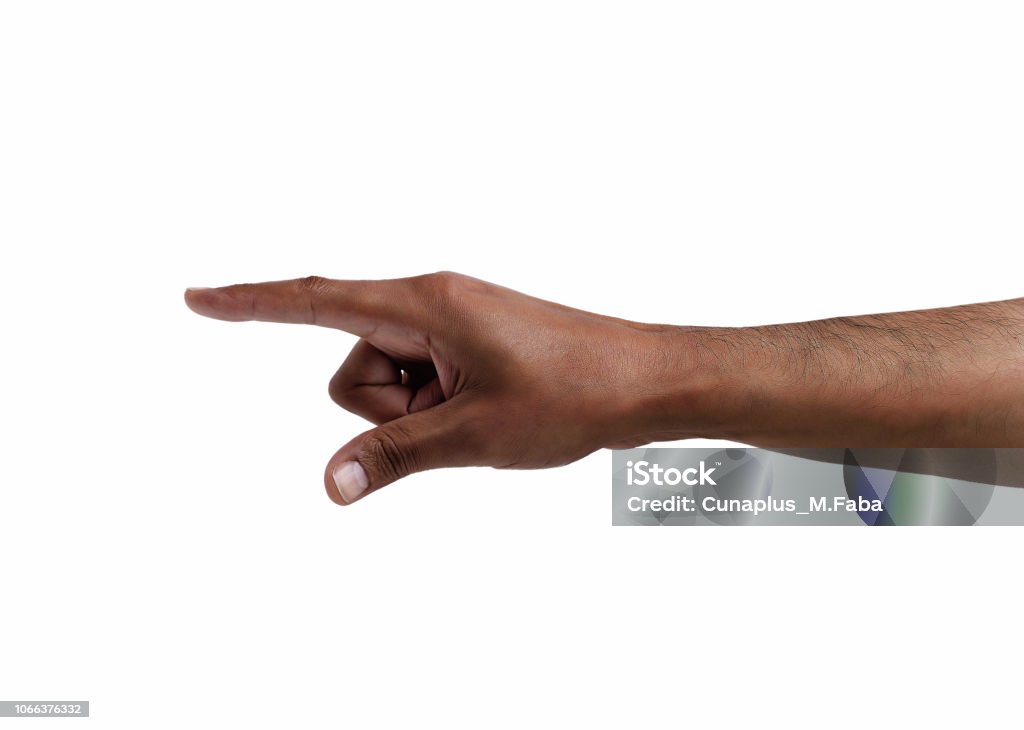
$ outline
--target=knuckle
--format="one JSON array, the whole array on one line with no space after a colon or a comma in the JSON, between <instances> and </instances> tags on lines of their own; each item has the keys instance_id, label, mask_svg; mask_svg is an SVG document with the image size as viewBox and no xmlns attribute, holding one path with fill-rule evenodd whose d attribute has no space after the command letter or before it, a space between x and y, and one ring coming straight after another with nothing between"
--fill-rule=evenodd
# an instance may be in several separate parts
<instances>
[{"instance_id":1,"label":"knuckle","mask_svg":"<svg viewBox=\"0 0 1024 730\"><path fill-rule=\"evenodd\" d=\"M379 429L366 438L362 449L363 455L361 461L368 466L385 481L393 481L415 471L415 458L408 439L396 428L391 429Z\"/></svg>"},{"instance_id":2,"label":"knuckle","mask_svg":"<svg viewBox=\"0 0 1024 730\"><path fill-rule=\"evenodd\" d=\"M330 381L328 385L328 393L331 399L338 405L347 410L351 411L355 404L355 393L353 385L344 376L335 376Z\"/></svg>"},{"instance_id":3,"label":"knuckle","mask_svg":"<svg viewBox=\"0 0 1024 730\"><path fill-rule=\"evenodd\" d=\"M465 312L473 308L473 302L478 301L481 294L485 293L486 284L472 277L449 271L441 271L418 277L419 298L438 321L446 322L450 330L455 326L454 318L462 318Z\"/></svg>"},{"instance_id":4,"label":"knuckle","mask_svg":"<svg viewBox=\"0 0 1024 730\"><path fill-rule=\"evenodd\" d=\"M320 308L324 299L329 293L332 281L322 276L312 275L298 279L299 288L308 308L305 320L307 324L318 324L321 318Z\"/></svg>"},{"instance_id":5,"label":"knuckle","mask_svg":"<svg viewBox=\"0 0 1024 730\"><path fill-rule=\"evenodd\" d=\"M330 280L325 277L316 275L304 276L298 280L299 286L303 291L312 294L321 294L327 291L330 285Z\"/></svg>"},{"instance_id":6,"label":"knuckle","mask_svg":"<svg viewBox=\"0 0 1024 730\"><path fill-rule=\"evenodd\" d=\"M441 271L426 275L426 279L430 288L435 296L448 300L455 299L459 296L464 289L468 278L463 275L450 271Z\"/></svg>"}]
</instances>

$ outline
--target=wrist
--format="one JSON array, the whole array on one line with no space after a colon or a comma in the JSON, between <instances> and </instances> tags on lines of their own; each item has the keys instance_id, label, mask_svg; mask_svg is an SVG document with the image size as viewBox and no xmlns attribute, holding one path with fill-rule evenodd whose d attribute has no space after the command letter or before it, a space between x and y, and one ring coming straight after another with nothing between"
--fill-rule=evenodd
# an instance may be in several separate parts
<instances>
[{"instance_id":1,"label":"wrist","mask_svg":"<svg viewBox=\"0 0 1024 730\"><path fill-rule=\"evenodd\" d=\"M728 328L706 328L653 325L638 325L639 333L631 345L631 366L626 384L616 395L613 411L615 419L614 440L618 443L642 444L651 442L700 437L715 438L737 438L736 422L737 402L742 400L742 366L737 366L736 336L739 331Z\"/></svg>"},{"instance_id":2,"label":"wrist","mask_svg":"<svg viewBox=\"0 0 1024 730\"><path fill-rule=\"evenodd\" d=\"M803 370L785 332L778 328L653 326L645 329L643 347L655 356L641 386L635 389L628 417L623 421L630 425L633 435L645 437L646 441L709 438L766 444L781 436L784 441L790 437L787 431L804 429L810 415L807 406L822 395L813 382L800 376L802 383L793 388L794 372Z\"/></svg>"}]
</instances>

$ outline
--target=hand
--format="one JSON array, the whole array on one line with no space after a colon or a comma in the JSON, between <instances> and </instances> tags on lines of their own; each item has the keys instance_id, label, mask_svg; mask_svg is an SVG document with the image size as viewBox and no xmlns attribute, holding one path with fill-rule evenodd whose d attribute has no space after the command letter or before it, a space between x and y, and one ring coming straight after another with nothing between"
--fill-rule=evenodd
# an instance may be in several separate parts
<instances>
[{"instance_id":1,"label":"hand","mask_svg":"<svg viewBox=\"0 0 1024 730\"><path fill-rule=\"evenodd\" d=\"M656 437L637 416L639 406L650 401L666 361L651 340L659 328L579 311L458 274L440 273L404 279L381 281L341 281L316 278L186 291L186 302L197 314L229 321L255 320L319 325L343 330L361 338L329 384L330 395L340 406L379 425L346 443L329 462L325 478L328 493L338 504L347 504L414 472L440 467L471 466L530 468L563 465L602 447L642 444Z\"/></svg>"},{"instance_id":2,"label":"hand","mask_svg":"<svg viewBox=\"0 0 1024 730\"><path fill-rule=\"evenodd\" d=\"M329 462L325 480L331 498L344 505L416 471L446 466L543 467L565 464L602 447L621 447L694 436L725 438L766 446L996 447L1024 445L1024 299L930 310L743 328L704 328L641 324L572 309L457 274L442 273L389 281L338 281L321 278L188 290L185 301L198 313L223 320L257 320L313 324L345 330L361 338L329 385L337 403L379 425L345 444Z\"/></svg>"}]
</instances>

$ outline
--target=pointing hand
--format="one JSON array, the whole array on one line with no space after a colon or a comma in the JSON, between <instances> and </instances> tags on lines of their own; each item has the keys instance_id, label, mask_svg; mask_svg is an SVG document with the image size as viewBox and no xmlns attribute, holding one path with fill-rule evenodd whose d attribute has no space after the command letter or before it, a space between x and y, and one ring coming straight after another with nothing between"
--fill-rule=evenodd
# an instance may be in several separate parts
<instances>
[{"instance_id":1,"label":"pointing hand","mask_svg":"<svg viewBox=\"0 0 1024 730\"><path fill-rule=\"evenodd\" d=\"M186 291L186 302L197 314L228 321L252 320L319 325L342 330L360 338L331 381L328 392L338 404L378 425L346 443L330 461L325 475L328 494L344 505L414 472L433 468L471 465L516 468L548 467L568 463L604 446L647 440L628 416L645 390L644 373L658 363L643 340L651 337L650 328L561 306L454 273L438 273L404 279L376 281L339 281L319 277Z\"/></svg>"}]
</instances>

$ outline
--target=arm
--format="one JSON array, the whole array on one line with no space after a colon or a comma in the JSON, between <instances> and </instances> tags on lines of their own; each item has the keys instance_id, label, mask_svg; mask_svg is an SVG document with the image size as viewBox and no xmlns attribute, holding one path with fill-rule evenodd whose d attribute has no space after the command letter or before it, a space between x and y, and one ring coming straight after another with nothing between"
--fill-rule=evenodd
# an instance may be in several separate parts
<instances>
[{"instance_id":1,"label":"arm","mask_svg":"<svg viewBox=\"0 0 1024 730\"><path fill-rule=\"evenodd\" d=\"M701 415L693 435L722 437L765 446L1018 446L1024 444L1024 298L1007 301L929 310L838 318L811 322L726 329L665 328L661 337L675 343L670 349L683 353L688 372L699 373L700 384L677 398Z\"/></svg>"},{"instance_id":2,"label":"arm","mask_svg":"<svg viewBox=\"0 0 1024 730\"><path fill-rule=\"evenodd\" d=\"M324 481L333 500L344 505L416 471L440 467L478 465L508 468L536 468L568 463L602 447L619 447L687 437L722 437L765 446L1024 446L1024 299L943 309L748 328L700 328L642 324L576 310L457 274L443 273L390 281L340 281L318 278L187 291L186 303L199 314L230 321L257 320L320 325L344 330L361 338L329 385L334 401L378 425L349 441L330 459Z\"/></svg>"}]
</instances>

